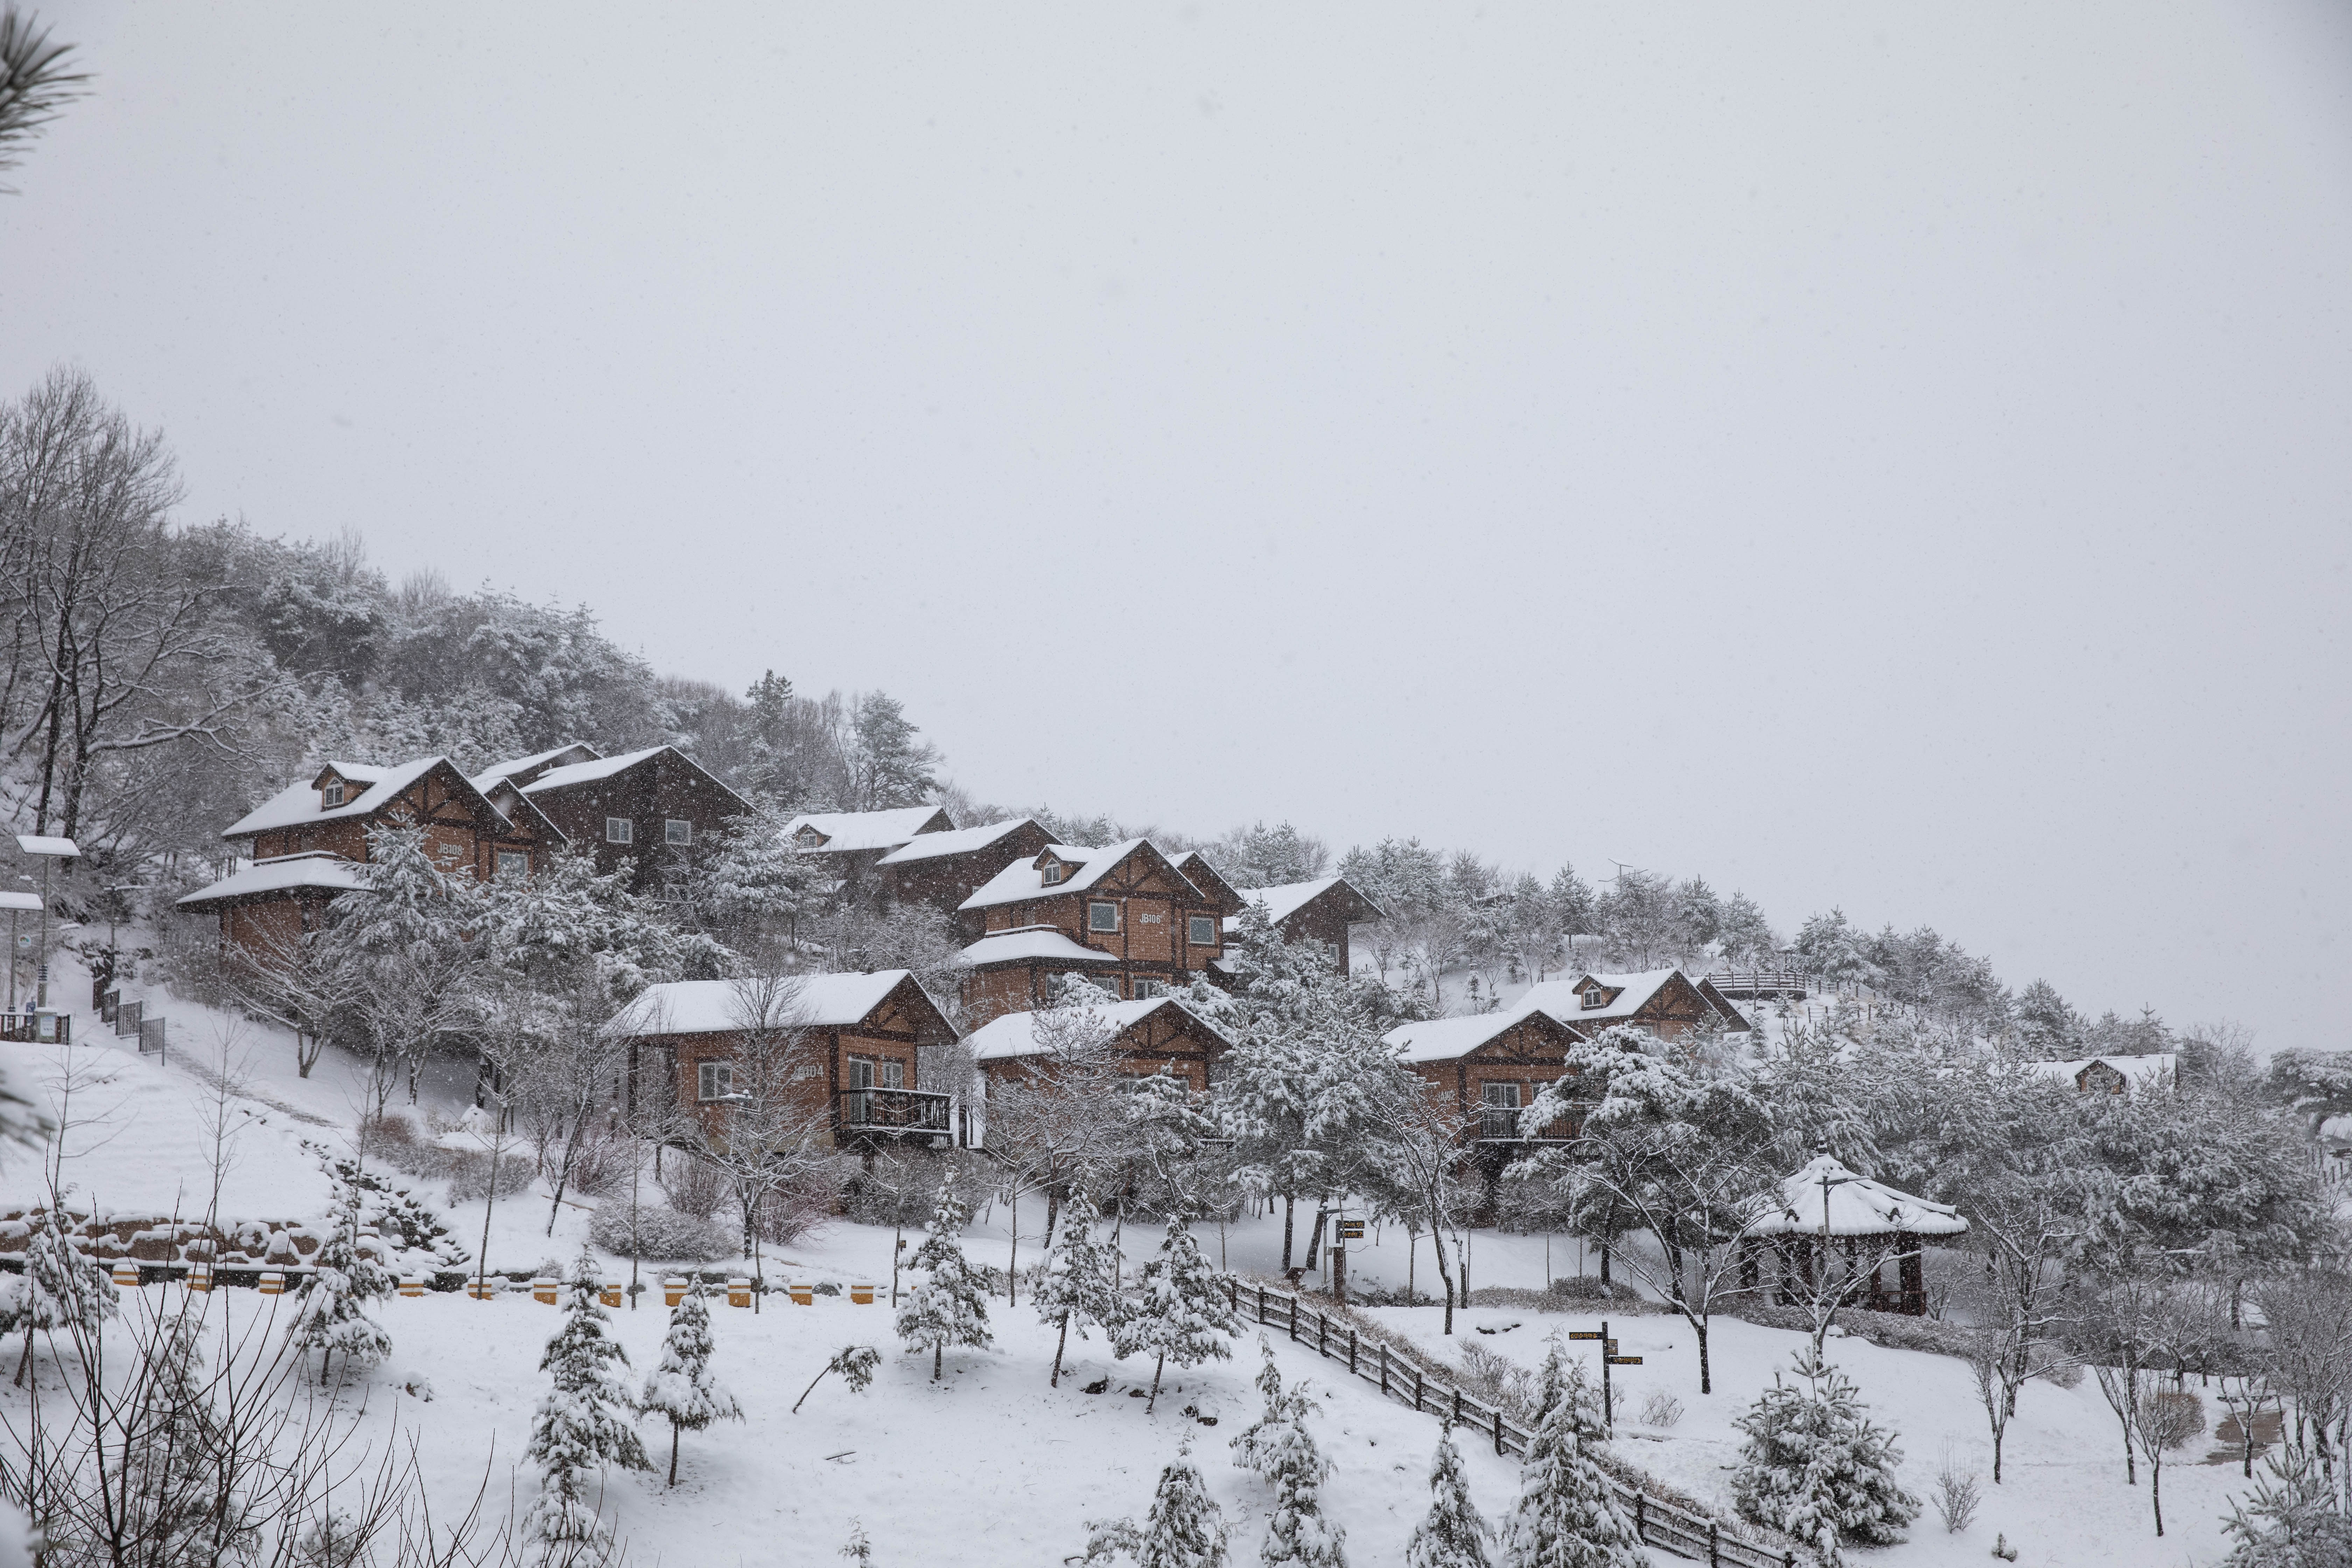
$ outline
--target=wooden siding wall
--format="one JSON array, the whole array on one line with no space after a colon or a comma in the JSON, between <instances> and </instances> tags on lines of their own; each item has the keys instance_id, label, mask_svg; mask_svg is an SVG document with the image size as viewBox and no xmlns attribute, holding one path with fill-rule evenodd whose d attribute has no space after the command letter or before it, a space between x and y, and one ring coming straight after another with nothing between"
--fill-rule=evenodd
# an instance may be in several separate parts
<instances>
[{"instance_id":1,"label":"wooden siding wall","mask_svg":"<svg viewBox=\"0 0 2352 1568\"><path fill-rule=\"evenodd\" d=\"M548 790L526 797L566 836L572 847L592 851L600 875L628 867L631 890L643 892L654 886L673 850L664 837L667 819L680 819L692 823L694 843L687 852L689 856L722 829L729 816L740 808L730 793L681 758L665 752L609 777ZM633 824L633 843L623 847L605 840L606 817L627 817Z\"/></svg>"}]
</instances>

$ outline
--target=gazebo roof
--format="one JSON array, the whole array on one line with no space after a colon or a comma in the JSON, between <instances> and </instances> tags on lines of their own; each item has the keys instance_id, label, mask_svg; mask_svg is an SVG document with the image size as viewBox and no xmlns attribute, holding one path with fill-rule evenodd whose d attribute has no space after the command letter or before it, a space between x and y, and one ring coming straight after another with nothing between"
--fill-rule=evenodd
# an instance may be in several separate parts
<instances>
[{"instance_id":1,"label":"gazebo roof","mask_svg":"<svg viewBox=\"0 0 2352 1568\"><path fill-rule=\"evenodd\" d=\"M1823 1236L1826 1203L1826 1234L1833 1238L1905 1235L1952 1237L1967 1233L1969 1225L1953 1208L1924 1200L1856 1174L1824 1152L1780 1184L1780 1200L1747 1228L1752 1236Z\"/></svg>"}]
</instances>

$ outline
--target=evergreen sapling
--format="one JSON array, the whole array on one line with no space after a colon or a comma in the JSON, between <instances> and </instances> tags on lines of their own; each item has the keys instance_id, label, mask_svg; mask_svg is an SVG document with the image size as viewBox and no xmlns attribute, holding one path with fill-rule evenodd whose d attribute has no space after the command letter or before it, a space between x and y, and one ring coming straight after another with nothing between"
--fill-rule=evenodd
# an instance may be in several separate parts
<instances>
[{"instance_id":1,"label":"evergreen sapling","mask_svg":"<svg viewBox=\"0 0 2352 1568\"><path fill-rule=\"evenodd\" d=\"M1841 1540L1876 1545L1895 1543L1921 1508L1920 1500L1900 1488L1894 1474L1901 1459L1891 1435L1872 1423L1852 1381L1802 1347L1796 1352L1796 1371L1807 1386L1792 1387L1776 1372L1773 1384L1735 1425L1748 1436L1732 1486L1740 1513L1804 1542L1832 1568L1842 1563Z\"/></svg>"},{"instance_id":2,"label":"evergreen sapling","mask_svg":"<svg viewBox=\"0 0 2352 1568\"><path fill-rule=\"evenodd\" d=\"M715 1348L707 1302L698 1287L681 1298L672 1313L658 1363L647 1378L637 1403L641 1411L665 1415L673 1430L667 1486L676 1486L680 1432L703 1429L719 1419L742 1420L742 1411L732 1394L715 1379L709 1365Z\"/></svg>"},{"instance_id":3,"label":"evergreen sapling","mask_svg":"<svg viewBox=\"0 0 2352 1568\"><path fill-rule=\"evenodd\" d=\"M941 1378L944 1348L951 1344L982 1349L992 1343L983 1283L963 1255L959 1238L967 1215L950 1180L942 1181L938 1202L922 1243L909 1264L924 1277L908 1292L897 1314L896 1329L912 1352L929 1347L934 1355L933 1382Z\"/></svg>"},{"instance_id":4,"label":"evergreen sapling","mask_svg":"<svg viewBox=\"0 0 2352 1568\"><path fill-rule=\"evenodd\" d=\"M1094 1233L1100 1215L1083 1188L1075 1192L1060 1217L1062 1226L1047 1255L1032 1276L1032 1300L1043 1322L1057 1329L1057 1343L1048 1386L1056 1388L1070 1331L1075 1327L1081 1340L1087 1337L1088 1326L1099 1327L1116 1339L1123 1315L1123 1304L1114 1281L1113 1257L1108 1244Z\"/></svg>"},{"instance_id":5,"label":"evergreen sapling","mask_svg":"<svg viewBox=\"0 0 2352 1568\"><path fill-rule=\"evenodd\" d=\"M1449 1423L1441 1434L1429 1481L1433 1499L1429 1512L1414 1530L1406 1554L1407 1568L1491 1568L1486 1542L1494 1536L1492 1528L1475 1508Z\"/></svg>"},{"instance_id":6,"label":"evergreen sapling","mask_svg":"<svg viewBox=\"0 0 2352 1568\"><path fill-rule=\"evenodd\" d=\"M1155 1373L1147 1411L1154 1409L1164 1367L1171 1361L1181 1368L1231 1356L1230 1341L1238 1331L1239 1322L1182 1216L1170 1219L1161 1248L1141 1269L1138 1299L1126 1304L1115 1334L1115 1350L1121 1358L1137 1353L1155 1354Z\"/></svg>"},{"instance_id":7,"label":"evergreen sapling","mask_svg":"<svg viewBox=\"0 0 2352 1568\"><path fill-rule=\"evenodd\" d=\"M27 1245L24 1270L9 1304L10 1326L23 1328L26 1342L16 1373L15 1383L21 1387L32 1357L35 1333L65 1329L93 1334L120 1312L120 1294L104 1266L76 1249L62 1225L54 1201L37 1225Z\"/></svg>"},{"instance_id":8,"label":"evergreen sapling","mask_svg":"<svg viewBox=\"0 0 2352 1568\"><path fill-rule=\"evenodd\" d=\"M393 1296L396 1280L360 1242L361 1191L330 1168L340 1194L333 1228L313 1258L313 1270L299 1297L298 1314L289 1332L295 1346L321 1352L320 1375L323 1383L339 1352L347 1369L371 1367L389 1356L393 1344L388 1331L368 1313L369 1303Z\"/></svg>"},{"instance_id":9,"label":"evergreen sapling","mask_svg":"<svg viewBox=\"0 0 2352 1568\"><path fill-rule=\"evenodd\" d=\"M1344 1531L1322 1516L1318 1489L1332 1470L1307 1428L1305 1417L1318 1408L1302 1385L1286 1390L1269 1345L1260 1339L1266 1361L1256 1382L1267 1403L1259 1419L1232 1441L1236 1465L1257 1473L1273 1486L1276 1500L1259 1556L1264 1564L1298 1563L1307 1568L1345 1568Z\"/></svg>"},{"instance_id":10,"label":"evergreen sapling","mask_svg":"<svg viewBox=\"0 0 2352 1568\"><path fill-rule=\"evenodd\" d=\"M1538 1382L1538 1399L1550 1401L1535 1428L1522 1471L1521 1494L1501 1532L1501 1568L1646 1568L1649 1557L1614 1502L1606 1478L1587 1447L1604 1436L1580 1362L1562 1362L1554 1350Z\"/></svg>"},{"instance_id":11,"label":"evergreen sapling","mask_svg":"<svg viewBox=\"0 0 2352 1568\"><path fill-rule=\"evenodd\" d=\"M1086 1562L1091 1563L1124 1552L1133 1558L1139 1568L1223 1568L1229 1536L1219 1507L1208 1494L1203 1478L1190 1459L1188 1444L1162 1471L1144 1523L1139 1529L1132 1521L1090 1521Z\"/></svg>"},{"instance_id":12,"label":"evergreen sapling","mask_svg":"<svg viewBox=\"0 0 2352 1568\"><path fill-rule=\"evenodd\" d=\"M608 1334L609 1315L600 1307L593 1261L584 1250L565 1287L564 1322L548 1344L540 1367L552 1375L552 1387L535 1413L527 1455L541 1468L543 1489L530 1516L530 1531L553 1555L576 1552L602 1542L603 1531L588 1492L589 1474L607 1462L642 1470L652 1467L626 1415L632 1401L623 1371L628 1363L625 1350Z\"/></svg>"}]
</instances>

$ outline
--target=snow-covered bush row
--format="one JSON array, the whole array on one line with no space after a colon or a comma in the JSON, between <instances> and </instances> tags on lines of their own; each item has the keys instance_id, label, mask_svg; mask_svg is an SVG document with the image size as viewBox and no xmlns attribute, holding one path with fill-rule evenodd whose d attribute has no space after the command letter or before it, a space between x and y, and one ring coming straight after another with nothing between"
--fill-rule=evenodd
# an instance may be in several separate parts
<instances>
[{"instance_id":1,"label":"snow-covered bush row","mask_svg":"<svg viewBox=\"0 0 2352 1568\"><path fill-rule=\"evenodd\" d=\"M712 1262L737 1252L740 1233L726 1225L657 1205L641 1205L635 1210L633 1223L631 1207L623 1201L600 1204L590 1223L590 1240L608 1254L625 1258L633 1255L653 1262Z\"/></svg>"}]
</instances>

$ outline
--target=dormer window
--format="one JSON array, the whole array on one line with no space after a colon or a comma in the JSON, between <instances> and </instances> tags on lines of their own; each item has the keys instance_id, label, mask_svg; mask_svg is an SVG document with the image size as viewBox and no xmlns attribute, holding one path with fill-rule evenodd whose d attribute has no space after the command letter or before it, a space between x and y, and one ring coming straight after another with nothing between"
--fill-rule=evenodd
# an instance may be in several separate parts
<instances>
[{"instance_id":1,"label":"dormer window","mask_svg":"<svg viewBox=\"0 0 2352 1568\"><path fill-rule=\"evenodd\" d=\"M1068 875L1068 867L1057 861L1047 861L1041 869L1041 884L1047 886L1056 885L1066 880Z\"/></svg>"},{"instance_id":2,"label":"dormer window","mask_svg":"<svg viewBox=\"0 0 2352 1568\"><path fill-rule=\"evenodd\" d=\"M340 807L345 803L346 786L343 782L337 780L323 784L321 792L322 808L331 809Z\"/></svg>"},{"instance_id":3,"label":"dormer window","mask_svg":"<svg viewBox=\"0 0 2352 1568\"><path fill-rule=\"evenodd\" d=\"M1600 1010L1607 1005L1608 994L1604 987L1593 986L1587 989L1582 993L1581 1002L1584 1010Z\"/></svg>"},{"instance_id":4,"label":"dormer window","mask_svg":"<svg viewBox=\"0 0 2352 1568\"><path fill-rule=\"evenodd\" d=\"M803 849L814 849L824 845L827 839L826 835L811 826L805 826L797 833L797 842Z\"/></svg>"}]
</instances>

